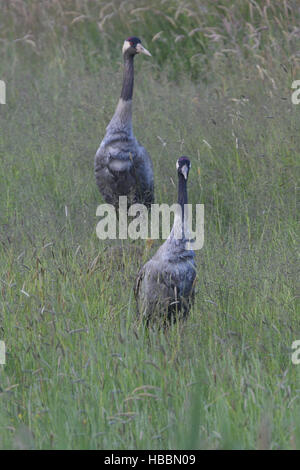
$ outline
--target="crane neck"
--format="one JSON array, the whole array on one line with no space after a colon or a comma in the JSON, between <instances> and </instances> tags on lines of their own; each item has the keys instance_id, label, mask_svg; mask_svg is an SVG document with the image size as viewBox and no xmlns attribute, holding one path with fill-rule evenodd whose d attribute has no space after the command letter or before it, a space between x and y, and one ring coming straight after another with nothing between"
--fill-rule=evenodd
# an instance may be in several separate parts
<instances>
[{"instance_id":1,"label":"crane neck","mask_svg":"<svg viewBox=\"0 0 300 470\"><path fill-rule=\"evenodd\" d=\"M132 100L134 79L133 56L125 53L124 56L124 65L123 82L121 94L113 117L110 123L107 128L107 131L114 132L122 130L128 133L128 134L132 134Z\"/></svg>"},{"instance_id":2,"label":"crane neck","mask_svg":"<svg viewBox=\"0 0 300 470\"><path fill-rule=\"evenodd\" d=\"M183 175L179 173L178 176L178 198L177 202L181 209L177 212L176 210L173 229L172 231L176 238L180 237L181 239L185 239L186 235L187 227L185 227L185 217L187 217L187 214L185 214L186 209L184 205L188 203L187 188L187 182Z\"/></svg>"},{"instance_id":3,"label":"crane neck","mask_svg":"<svg viewBox=\"0 0 300 470\"><path fill-rule=\"evenodd\" d=\"M134 78L134 56L130 54L130 55L125 53L124 56L124 65L123 82L121 94L120 98L121 98L125 101L133 100L132 99L133 94Z\"/></svg>"},{"instance_id":4,"label":"crane neck","mask_svg":"<svg viewBox=\"0 0 300 470\"><path fill-rule=\"evenodd\" d=\"M184 205L188 203L187 186L187 181L181 173L179 173L178 178L178 203L181 207L182 211L182 216L184 216Z\"/></svg>"}]
</instances>

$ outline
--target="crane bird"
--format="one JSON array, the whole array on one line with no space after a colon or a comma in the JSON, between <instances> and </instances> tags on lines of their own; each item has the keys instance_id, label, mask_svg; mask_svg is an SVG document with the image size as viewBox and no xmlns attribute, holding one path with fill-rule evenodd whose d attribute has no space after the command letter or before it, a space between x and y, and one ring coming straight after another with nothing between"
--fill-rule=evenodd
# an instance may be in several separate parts
<instances>
[{"instance_id":1,"label":"crane bird","mask_svg":"<svg viewBox=\"0 0 300 470\"><path fill-rule=\"evenodd\" d=\"M191 166L190 161L187 157L182 156L178 160L176 166L178 174L178 204L180 209L179 213L175 213L175 217L173 227L168 238L160 247L156 253L143 267L138 274L134 291L137 303L137 308L140 318L146 321L146 324L152 323L153 320L159 320L165 325L172 322L175 322L177 317L186 317L193 302L194 298L194 286L196 275L195 254L193 250L187 248L186 243L188 240L188 230L187 223L184 216L186 209L184 205L188 203L187 190L187 182L189 171Z\"/></svg>"},{"instance_id":2,"label":"crane bird","mask_svg":"<svg viewBox=\"0 0 300 470\"><path fill-rule=\"evenodd\" d=\"M129 37L123 44L124 71L122 91L114 114L106 129L106 133L96 153L94 166L97 185L102 195L107 203L112 204L117 208L119 204L119 196L128 196L128 204L133 203L143 203L149 207L154 201L154 188L153 167L151 157L143 146L138 142L133 133L132 126L132 101L134 81L134 58L136 54L142 53L148 56L151 56L150 52L142 46L140 38L135 37Z\"/></svg>"}]
</instances>

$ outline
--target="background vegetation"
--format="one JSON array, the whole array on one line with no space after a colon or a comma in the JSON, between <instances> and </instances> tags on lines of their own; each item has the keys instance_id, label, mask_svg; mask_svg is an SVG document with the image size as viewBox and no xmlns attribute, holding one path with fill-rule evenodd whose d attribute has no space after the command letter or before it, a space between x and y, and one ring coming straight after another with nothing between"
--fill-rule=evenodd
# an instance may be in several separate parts
<instances>
[{"instance_id":1,"label":"background vegetation","mask_svg":"<svg viewBox=\"0 0 300 470\"><path fill-rule=\"evenodd\" d=\"M2 0L0 4L0 79L7 83L7 104L0 107L0 338L6 341L8 363L0 369L0 448L196 449L201 448L300 448L299 367L291 363L291 343L300 338L299 307L297 303L297 190L299 185L300 107L291 104L291 81L300 78L299 62L300 12L298 1L280 0L101 1L95 0L42 1ZM138 268L151 256L160 242L102 242L96 238L96 206L102 201L94 182L93 159L119 97L122 75L121 47L124 39L133 34L140 36L154 57L137 57L134 99L134 131L154 160L157 202L173 202L176 197L176 158L182 154L192 157L189 194L190 203L205 203L205 246L197 255L198 272L196 303L186 324L169 329L168 334L136 328L133 284Z\"/></svg>"}]
</instances>

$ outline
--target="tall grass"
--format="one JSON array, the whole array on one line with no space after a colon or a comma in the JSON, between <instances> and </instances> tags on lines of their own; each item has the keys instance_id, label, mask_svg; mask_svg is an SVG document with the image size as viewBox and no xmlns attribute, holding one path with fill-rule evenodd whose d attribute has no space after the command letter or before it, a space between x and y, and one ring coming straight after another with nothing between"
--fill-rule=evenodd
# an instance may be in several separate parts
<instances>
[{"instance_id":1,"label":"tall grass","mask_svg":"<svg viewBox=\"0 0 300 470\"><path fill-rule=\"evenodd\" d=\"M188 72L194 78L201 77L205 79L214 67L214 63L236 60L243 68L248 60L256 61L263 76L276 59L284 60L295 73L299 67L299 56L297 46L300 34L299 22L300 14L297 0L200 0L161 1L153 0L117 0L112 2L88 0L56 0L41 2L34 0L27 2L20 0L7 1L1 0L1 40L0 44L9 57L13 54L49 61L49 57L60 56L60 60L65 60L67 55L80 48L84 51L86 64L91 67L119 58L120 42L130 34L140 35L151 49L158 71L168 63L173 79L182 71Z\"/></svg>"},{"instance_id":2,"label":"tall grass","mask_svg":"<svg viewBox=\"0 0 300 470\"><path fill-rule=\"evenodd\" d=\"M145 10L132 11L145 6L143 2L16 2L5 2L1 11L2 51L6 59L0 63L0 77L7 83L7 104L0 107L0 339L6 340L7 362L0 370L0 447L5 448L100 448L104 449L163 448L173 449L218 448L299 448L299 367L291 363L291 343L300 337L299 308L297 304L297 191L299 176L299 108L291 103L291 80L297 77L298 57L294 49L297 33L297 4L292 2L222 2L173 2L151 2ZM153 53L153 59L137 58L134 98L134 130L153 157L157 202L172 202L176 199L175 164L178 155L188 154L192 161L189 186L190 203L205 203L205 245L197 254L197 289L195 305L186 324L173 326L167 334L136 328L133 284L138 268L150 257L160 243L98 241L96 234L96 206L102 201L93 178L93 157L116 105L122 76L120 49L124 37L134 31ZM196 26L202 30L188 35ZM225 37L213 38L209 34L219 34ZM185 37L176 41L175 33Z\"/></svg>"}]
</instances>

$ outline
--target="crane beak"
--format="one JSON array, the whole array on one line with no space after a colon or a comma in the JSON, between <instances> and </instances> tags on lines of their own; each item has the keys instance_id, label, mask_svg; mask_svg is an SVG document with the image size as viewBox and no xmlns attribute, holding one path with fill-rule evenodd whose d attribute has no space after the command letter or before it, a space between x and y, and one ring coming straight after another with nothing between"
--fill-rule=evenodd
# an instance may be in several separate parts
<instances>
[{"instance_id":1,"label":"crane beak","mask_svg":"<svg viewBox=\"0 0 300 470\"><path fill-rule=\"evenodd\" d=\"M139 43L136 45L136 49L138 53L142 53L148 56L151 56L151 54L147 49L143 47L141 43Z\"/></svg>"},{"instance_id":2,"label":"crane beak","mask_svg":"<svg viewBox=\"0 0 300 470\"><path fill-rule=\"evenodd\" d=\"M183 165L181 169L181 172L186 180L187 180L188 176L189 169L187 165Z\"/></svg>"}]
</instances>

